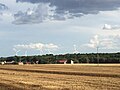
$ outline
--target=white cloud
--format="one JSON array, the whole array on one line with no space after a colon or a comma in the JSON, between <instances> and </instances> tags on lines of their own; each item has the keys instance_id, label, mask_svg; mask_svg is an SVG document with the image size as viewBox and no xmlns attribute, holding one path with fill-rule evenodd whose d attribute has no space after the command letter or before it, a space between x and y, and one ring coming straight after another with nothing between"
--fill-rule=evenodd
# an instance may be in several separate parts
<instances>
[{"instance_id":1,"label":"white cloud","mask_svg":"<svg viewBox=\"0 0 120 90\"><path fill-rule=\"evenodd\" d=\"M98 35L95 35L91 40L90 38L90 42L87 44L84 45L87 46L91 48L95 48L99 46L100 40L98 39Z\"/></svg>"},{"instance_id":2,"label":"white cloud","mask_svg":"<svg viewBox=\"0 0 120 90\"><path fill-rule=\"evenodd\" d=\"M104 24L103 29L106 30L113 30L117 29L115 30L120 29L120 25L116 25L112 26L107 24Z\"/></svg>"},{"instance_id":3,"label":"white cloud","mask_svg":"<svg viewBox=\"0 0 120 90\"><path fill-rule=\"evenodd\" d=\"M46 44L43 46L47 49L58 49L58 46L54 44L50 43L51 44Z\"/></svg>"},{"instance_id":4,"label":"white cloud","mask_svg":"<svg viewBox=\"0 0 120 90\"><path fill-rule=\"evenodd\" d=\"M50 43L50 44L36 43L33 43L29 44L22 44L14 45L14 48L19 49L27 49L40 50L49 50L47 49L51 50L55 50L59 48L57 45Z\"/></svg>"},{"instance_id":5,"label":"white cloud","mask_svg":"<svg viewBox=\"0 0 120 90\"><path fill-rule=\"evenodd\" d=\"M116 36L112 35L105 37L100 36L96 35L91 39L90 38L90 42L86 44L83 45L86 47L91 48L95 48L99 47L99 48L107 50L105 49L120 49L119 45L120 47L120 42L119 44L120 40L120 35L114 35ZM98 38L99 36L99 40Z\"/></svg>"},{"instance_id":6,"label":"white cloud","mask_svg":"<svg viewBox=\"0 0 120 90\"><path fill-rule=\"evenodd\" d=\"M104 25L103 29L105 29L109 30L110 29L111 30L112 29L111 25L105 24Z\"/></svg>"}]
</instances>

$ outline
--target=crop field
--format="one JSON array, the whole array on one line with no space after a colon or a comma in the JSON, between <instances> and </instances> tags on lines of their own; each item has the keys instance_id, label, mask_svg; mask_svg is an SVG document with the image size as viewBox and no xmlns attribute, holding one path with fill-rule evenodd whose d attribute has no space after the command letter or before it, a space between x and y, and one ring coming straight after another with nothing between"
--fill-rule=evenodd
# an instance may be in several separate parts
<instances>
[{"instance_id":1,"label":"crop field","mask_svg":"<svg viewBox=\"0 0 120 90\"><path fill-rule=\"evenodd\" d=\"M120 90L120 64L99 64L101 65L93 64L76 64L72 65L54 64L45 64L43 65L0 65L0 90Z\"/></svg>"}]
</instances>

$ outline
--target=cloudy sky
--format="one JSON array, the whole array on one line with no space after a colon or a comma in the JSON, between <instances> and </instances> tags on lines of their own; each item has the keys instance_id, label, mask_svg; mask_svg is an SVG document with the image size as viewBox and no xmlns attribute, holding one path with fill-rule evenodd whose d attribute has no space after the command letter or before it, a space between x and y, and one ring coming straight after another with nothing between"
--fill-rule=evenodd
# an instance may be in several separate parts
<instances>
[{"instance_id":1,"label":"cloudy sky","mask_svg":"<svg viewBox=\"0 0 120 90\"><path fill-rule=\"evenodd\" d=\"M12 56L16 54L19 55L25 55L27 51L27 55L36 55L50 53L57 54L72 53L76 51L76 52L85 53L96 53L96 48L100 47L99 48L99 52L119 52L120 50L120 0L8 0L0 0L0 56Z\"/></svg>"}]
</instances>

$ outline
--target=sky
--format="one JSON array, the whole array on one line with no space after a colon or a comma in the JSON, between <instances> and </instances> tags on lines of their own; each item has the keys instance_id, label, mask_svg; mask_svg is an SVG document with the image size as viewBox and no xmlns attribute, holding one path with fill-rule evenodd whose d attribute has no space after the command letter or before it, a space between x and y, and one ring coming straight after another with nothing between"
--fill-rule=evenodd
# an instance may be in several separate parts
<instances>
[{"instance_id":1,"label":"sky","mask_svg":"<svg viewBox=\"0 0 120 90\"><path fill-rule=\"evenodd\" d=\"M0 0L0 57L8 56L21 55L33 55L54 54L79 53L96 53L96 49L98 48L100 53L111 53L120 52L120 17L120 0L8 0Z\"/></svg>"}]
</instances>

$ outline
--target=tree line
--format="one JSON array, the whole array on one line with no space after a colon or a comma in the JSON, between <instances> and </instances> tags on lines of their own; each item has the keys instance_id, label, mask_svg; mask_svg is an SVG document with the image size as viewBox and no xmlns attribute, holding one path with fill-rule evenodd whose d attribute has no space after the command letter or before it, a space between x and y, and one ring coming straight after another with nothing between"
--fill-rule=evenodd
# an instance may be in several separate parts
<instances>
[{"instance_id":1,"label":"tree line","mask_svg":"<svg viewBox=\"0 0 120 90\"><path fill-rule=\"evenodd\" d=\"M33 64L37 63L38 64L57 64L58 62L58 60L67 60L67 63L70 63L72 59L74 62L75 63L120 63L120 53L87 53L83 54L77 53L79 54L62 54L58 55L48 54L44 55L30 56L16 56L6 57L2 57L0 58L0 62L7 61L5 62L9 62L14 61L14 63L23 62L24 64L28 63Z\"/></svg>"}]
</instances>

